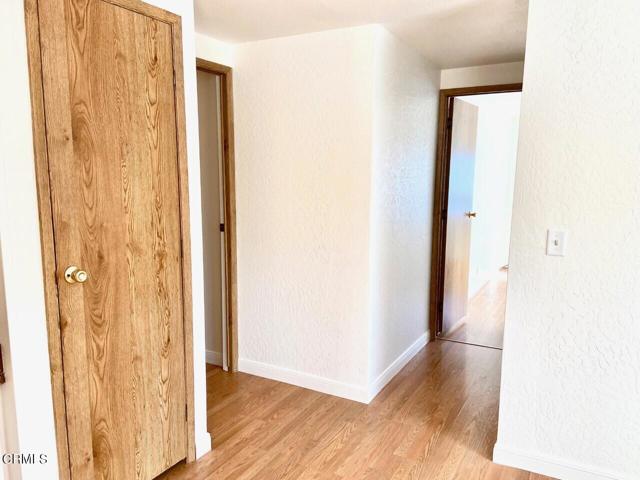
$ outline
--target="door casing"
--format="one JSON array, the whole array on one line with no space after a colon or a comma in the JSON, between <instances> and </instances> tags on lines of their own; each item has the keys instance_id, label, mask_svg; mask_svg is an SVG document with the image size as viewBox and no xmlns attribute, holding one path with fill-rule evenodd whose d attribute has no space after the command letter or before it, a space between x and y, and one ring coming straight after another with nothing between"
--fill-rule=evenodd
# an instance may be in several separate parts
<instances>
[{"instance_id":1,"label":"door casing","mask_svg":"<svg viewBox=\"0 0 640 480\"><path fill-rule=\"evenodd\" d=\"M225 264L226 286L225 290L226 314L225 322L227 335L226 340L227 365L229 372L238 372L238 338L237 305L237 259L236 240L237 236L236 223L235 168L234 145L233 100L233 83L232 68L224 65L202 59L196 57L196 69L217 75L221 78L221 126L222 130L223 152L222 158L224 181L224 212L225 221L224 225L225 241Z\"/></svg>"},{"instance_id":2,"label":"door casing","mask_svg":"<svg viewBox=\"0 0 640 480\"><path fill-rule=\"evenodd\" d=\"M434 340L442 330L443 312L445 262L448 200L451 145L451 131L450 127L453 116L453 97L497 93L522 92L522 83L493 85L444 89L440 90L439 101L437 139L432 227L432 244L429 301L429 319L430 339Z\"/></svg>"},{"instance_id":3,"label":"door casing","mask_svg":"<svg viewBox=\"0 0 640 480\"><path fill-rule=\"evenodd\" d=\"M26 34L29 71L36 182L37 186L46 314L57 452L60 478L65 480L71 478L64 385L64 378L57 281L57 271L54 240L45 117L38 3L51 0L24 0ZM194 390L192 300L188 178L187 168L186 128L182 47L181 17L165 10L136 0L102 0L169 24L172 32L173 63L175 74L175 85L174 89L177 142L177 159L179 183L180 221L182 245L182 275L184 344L185 352L185 375L187 426L187 461L195 461Z\"/></svg>"}]
</instances>

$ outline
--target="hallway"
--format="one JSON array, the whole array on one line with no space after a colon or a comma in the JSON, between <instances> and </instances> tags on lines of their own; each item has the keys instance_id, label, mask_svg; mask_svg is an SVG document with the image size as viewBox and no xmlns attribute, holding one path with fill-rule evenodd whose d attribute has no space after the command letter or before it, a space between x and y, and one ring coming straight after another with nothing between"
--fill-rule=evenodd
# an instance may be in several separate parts
<instances>
[{"instance_id":1,"label":"hallway","mask_svg":"<svg viewBox=\"0 0 640 480\"><path fill-rule=\"evenodd\" d=\"M238 478L267 480L274 479L418 479L539 480L546 477L493 464L490 460L496 437L501 351L449 342L435 341L427 345L392 381L369 406L247 374L229 374L216 367L208 366L208 413L209 427L214 439L214 450L193 464L176 466L164 479Z\"/></svg>"}]
</instances>

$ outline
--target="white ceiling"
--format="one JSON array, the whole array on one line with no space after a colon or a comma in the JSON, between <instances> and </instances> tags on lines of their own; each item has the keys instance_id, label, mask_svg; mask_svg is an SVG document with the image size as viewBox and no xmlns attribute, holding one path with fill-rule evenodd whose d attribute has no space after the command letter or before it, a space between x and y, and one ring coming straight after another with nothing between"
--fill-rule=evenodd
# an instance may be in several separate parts
<instances>
[{"instance_id":1,"label":"white ceiling","mask_svg":"<svg viewBox=\"0 0 640 480\"><path fill-rule=\"evenodd\" d=\"M436 66L444 68L489 64L523 60L524 54L528 0L195 0L195 19L197 32L228 42L238 43L373 23L382 24L399 38L418 49Z\"/></svg>"}]
</instances>

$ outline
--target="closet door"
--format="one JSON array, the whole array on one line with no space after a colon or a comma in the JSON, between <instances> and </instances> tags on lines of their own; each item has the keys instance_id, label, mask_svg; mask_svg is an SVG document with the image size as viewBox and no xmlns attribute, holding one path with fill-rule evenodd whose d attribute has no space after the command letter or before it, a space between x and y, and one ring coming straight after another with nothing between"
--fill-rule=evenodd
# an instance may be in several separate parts
<instances>
[{"instance_id":1,"label":"closet door","mask_svg":"<svg viewBox=\"0 0 640 480\"><path fill-rule=\"evenodd\" d=\"M189 431L187 413L190 343L185 327L190 291L185 279L184 250L189 247L186 226L186 160L179 140L184 137L175 78L176 49L180 49L179 17L134 0L39 0L38 7L47 152L58 294L67 431L72 479L151 479L187 457Z\"/></svg>"}]
</instances>

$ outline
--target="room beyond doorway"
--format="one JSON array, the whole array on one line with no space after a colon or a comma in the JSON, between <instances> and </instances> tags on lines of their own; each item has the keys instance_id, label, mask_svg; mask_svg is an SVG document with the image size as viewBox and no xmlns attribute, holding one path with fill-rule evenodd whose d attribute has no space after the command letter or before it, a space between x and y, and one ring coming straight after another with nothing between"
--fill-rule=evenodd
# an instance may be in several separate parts
<instances>
[{"instance_id":1,"label":"room beyond doorway","mask_svg":"<svg viewBox=\"0 0 640 480\"><path fill-rule=\"evenodd\" d=\"M504 325L511 217L517 147L521 84L503 86L445 90L441 92L439 143L436 176L436 195L434 209L434 232L432 258L432 279L431 302L433 328L436 338L446 340L501 349Z\"/></svg>"}]
</instances>

